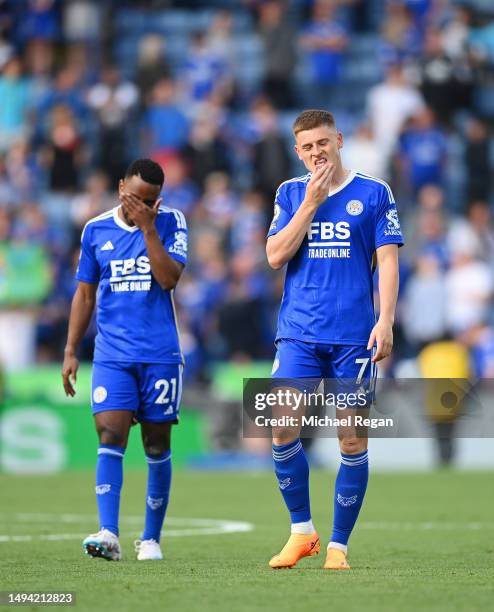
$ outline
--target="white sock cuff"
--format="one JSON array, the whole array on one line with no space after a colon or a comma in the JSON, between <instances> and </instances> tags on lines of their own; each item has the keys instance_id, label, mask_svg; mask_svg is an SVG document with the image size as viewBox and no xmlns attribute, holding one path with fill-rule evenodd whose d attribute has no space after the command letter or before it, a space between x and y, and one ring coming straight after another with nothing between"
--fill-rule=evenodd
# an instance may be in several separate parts
<instances>
[{"instance_id":1,"label":"white sock cuff","mask_svg":"<svg viewBox=\"0 0 494 612\"><path fill-rule=\"evenodd\" d=\"M274 460L284 462L290 459L303 449L300 439L299 439L293 443L288 444L289 448L281 451L273 448L272 452Z\"/></svg>"},{"instance_id":2,"label":"white sock cuff","mask_svg":"<svg viewBox=\"0 0 494 612\"><path fill-rule=\"evenodd\" d=\"M348 550L348 546L337 542L330 541L327 548L332 548L340 550L347 554Z\"/></svg>"},{"instance_id":3,"label":"white sock cuff","mask_svg":"<svg viewBox=\"0 0 494 612\"><path fill-rule=\"evenodd\" d=\"M354 456L346 454L341 453L341 464L345 465L350 467L363 465L368 463L368 450L363 452L355 455Z\"/></svg>"},{"instance_id":4,"label":"white sock cuff","mask_svg":"<svg viewBox=\"0 0 494 612\"><path fill-rule=\"evenodd\" d=\"M122 458L124 457L124 452L117 451L117 450L104 447L98 449L97 454L100 455L104 454L116 456Z\"/></svg>"},{"instance_id":5,"label":"white sock cuff","mask_svg":"<svg viewBox=\"0 0 494 612\"><path fill-rule=\"evenodd\" d=\"M309 521L294 523L291 524L291 534L301 534L308 535L312 534L315 530L312 520L310 519Z\"/></svg>"}]
</instances>

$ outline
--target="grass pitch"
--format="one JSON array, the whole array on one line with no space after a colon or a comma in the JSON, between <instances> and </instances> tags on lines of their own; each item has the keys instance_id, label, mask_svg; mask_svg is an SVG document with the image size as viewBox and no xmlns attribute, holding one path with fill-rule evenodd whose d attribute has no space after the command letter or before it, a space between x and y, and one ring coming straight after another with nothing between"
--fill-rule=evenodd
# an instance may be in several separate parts
<instances>
[{"instance_id":1,"label":"grass pitch","mask_svg":"<svg viewBox=\"0 0 494 612\"><path fill-rule=\"evenodd\" d=\"M288 533L288 517L271 473L193 473L179 470L174 474L168 524L162 542L166 559L162 562L135 562L132 542L139 534L144 507L145 472L126 472L122 505L122 539L124 559L120 564L83 556L80 539L96 529L93 472L77 472L56 476L20 477L0 476L0 590L52 591L76 591L76 609L138 611L171 609L175 612L339 610L352 611L464 610L469 612L494 608L494 474L446 471L426 474L371 474L366 501L350 544L351 572L323 572L324 554L300 561L296 569L272 571L267 565L269 558L283 545ZM334 474L314 470L310 479L314 519L324 547L330 534Z\"/></svg>"}]
</instances>

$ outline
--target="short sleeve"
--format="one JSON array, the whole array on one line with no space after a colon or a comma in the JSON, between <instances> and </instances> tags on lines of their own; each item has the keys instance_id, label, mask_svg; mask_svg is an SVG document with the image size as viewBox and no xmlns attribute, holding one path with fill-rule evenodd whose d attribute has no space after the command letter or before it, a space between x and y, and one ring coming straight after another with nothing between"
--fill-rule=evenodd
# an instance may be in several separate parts
<instances>
[{"instance_id":1,"label":"short sleeve","mask_svg":"<svg viewBox=\"0 0 494 612\"><path fill-rule=\"evenodd\" d=\"M282 182L276 193L274 205L274 212L270 227L267 236L269 237L275 234L285 227L290 221L293 216L291 209L291 205L286 194L285 186Z\"/></svg>"},{"instance_id":2,"label":"short sleeve","mask_svg":"<svg viewBox=\"0 0 494 612\"><path fill-rule=\"evenodd\" d=\"M375 233L375 249L386 244L396 244L403 247L403 237L395 201L391 189L387 184L383 183L380 190L379 199L377 207L377 211Z\"/></svg>"},{"instance_id":3,"label":"short sleeve","mask_svg":"<svg viewBox=\"0 0 494 612\"><path fill-rule=\"evenodd\" d=\"M174 259L185 265L187 260L188 242L188 237L186 221L182 212L174 209L170 215L170 219L163 242L166 252Z\"/></svg>"},{"instance_id":4,"label":"short sleeve","mask_svg":"<svg viewBox=\"0 0 494 612\"><path fill-rule=\"evenodd\" d=\"M76 279L83 282L92 283L98 283L100 279L100 269L91 244L92 226L87 224L84 228L81 238L81 246L78 266L76 273Z\"/></svg>"}]
</instances>

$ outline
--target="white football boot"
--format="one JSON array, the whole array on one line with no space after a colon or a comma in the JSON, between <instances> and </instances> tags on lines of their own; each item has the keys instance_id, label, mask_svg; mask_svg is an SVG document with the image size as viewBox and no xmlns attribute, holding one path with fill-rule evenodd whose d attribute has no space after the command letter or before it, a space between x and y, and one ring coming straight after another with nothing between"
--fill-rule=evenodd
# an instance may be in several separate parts
<instances>
[{"instance_id":1,"label":"white football boot","mask_svg":"<svg viewBox=\"0 0 494 612\"><path fill-rule=\"evenodd\" d=\"M135 540L135 551L137 554L137 560L163 560L163 555L159 543L152 539L147 540Z\"/></svg>"},{"instance_id":2,"label":"white football boot","mask_svg":"<svg viewBox=\"0 0 494 612\"><path fill-rule=\"evenodd\" d=\"M83 548L87 554L93 557L100 557L110 561L119 561L122 557L121 550L118 538L115 534L106 529L101 529L98 533L90 535L83 540Z\"/></svg>"}]
</instances>

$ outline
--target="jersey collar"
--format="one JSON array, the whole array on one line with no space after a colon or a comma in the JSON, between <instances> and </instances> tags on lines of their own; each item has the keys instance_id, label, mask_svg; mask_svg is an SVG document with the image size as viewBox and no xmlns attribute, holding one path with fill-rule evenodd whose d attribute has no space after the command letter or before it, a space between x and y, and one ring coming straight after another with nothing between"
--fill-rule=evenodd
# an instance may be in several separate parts
<instances>
[{"instance_id":1,"label":"jersey collar","mask_svg":"<svg viewBox=\"0 0 494 612\"><path fill-rule=\"evenodd\" d=\"M115 222L118 226L126 231L130 232L134 232L138 230L138 226L130 226L122 219L120 217L118 212L121 207L121 204L113 209L113 218Z\"/></svg>"},{"instance_id":2,"label":"jersey collar","mask_svg":"<svg viewBox=\"0 0 494 612\"><path fill-rule=\"evenodd\" d=\"M328 197L330 197L336 194L342 190L355 178L356 172L355 170L350 170L350 171L347 177L337 188L333 190L328 192Z\"/></svg>"}]
</instances>

